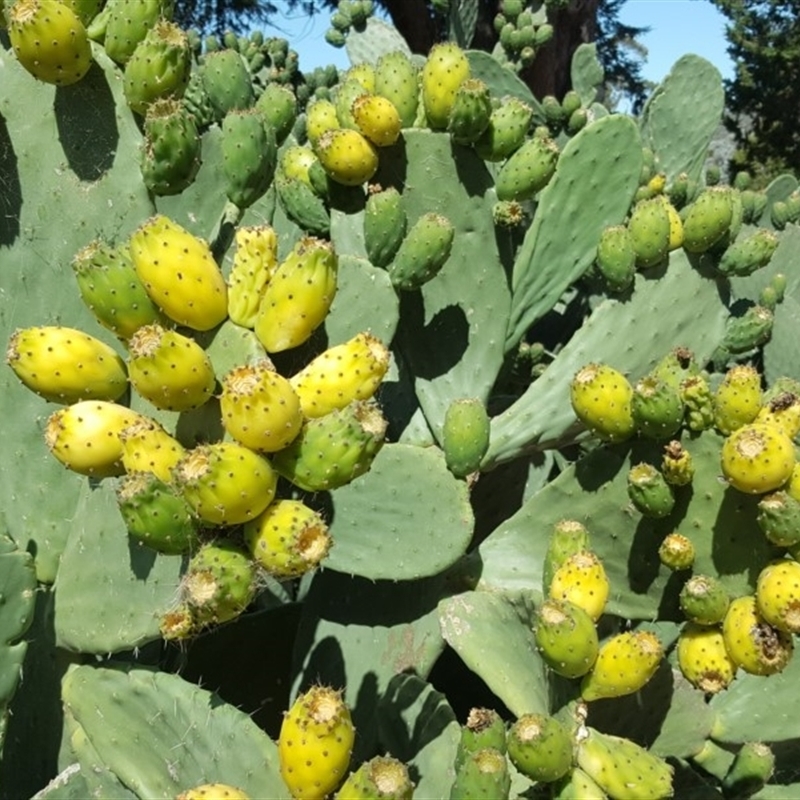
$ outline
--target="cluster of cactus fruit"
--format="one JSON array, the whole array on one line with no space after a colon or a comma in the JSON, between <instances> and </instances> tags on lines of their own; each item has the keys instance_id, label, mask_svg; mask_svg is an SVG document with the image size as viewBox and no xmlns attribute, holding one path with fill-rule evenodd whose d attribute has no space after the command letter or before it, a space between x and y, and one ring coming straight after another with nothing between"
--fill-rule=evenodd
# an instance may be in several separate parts
<instances>
[{"instance_id":1,"label":"cluster of cactus fruit","mask_svg":"<svg viewBox=\"0 0 800 800\"><path fill-rule=\"evenodd\" d=\"M603 76L593 45L577 48L569 93L537 100L518 76L550 42L561 0L501 3L494 54L469 49L478 2L435 2L437 25L448 37L422 58L363 0L342 1L331 19L328 43L346 48L352 67L304 72L288 41L263 35L206 37L175 25L169 0L4 0L0 19L0 280L7 367L2 373L3 531L0 537L0 736L3 797L366 798L542 796L556 798L795 797L800 791L795 765L800 729L791 708L800 664L792 652L800 626L800 371L796 356L800 188L789 174L758 190L744 172L727 184L705 158L724 106L720 74L696 55L680 59L635 119L598 103Z\"/></svg>"}]
</instances>

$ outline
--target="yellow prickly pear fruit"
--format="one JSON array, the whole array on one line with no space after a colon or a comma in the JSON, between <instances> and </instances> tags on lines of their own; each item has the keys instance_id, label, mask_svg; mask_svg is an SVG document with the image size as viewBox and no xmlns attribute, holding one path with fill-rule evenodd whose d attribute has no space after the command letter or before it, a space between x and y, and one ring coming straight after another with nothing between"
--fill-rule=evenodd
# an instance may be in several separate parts
<instances>
[{"instance_id":1,"label":"yellow prickly pear fruit","mask_svg":"<svg viewBox=\"0 0 800 800\"><path fill-rule=\"evenodd\" d=\"M288 499L280 499L272 502L256 519L249 522L244 526L244 539L253 558L270 574L281 580L302 576L317 566L326 556L332 543L328 527L320 515L300 501Z\"/></svg>"},{"instance_id":2,"label":"yellow prickly pear fruit","mask_svg":"<svg viewBox=\"0 0 800 800\"><path fill-rule=\"evenodd\" d=\"M371 142L378 147L384 147L394 144L398 139L402 126L400 115L391 101L381 96L368 94L356 98L351 109L354 120L362 134Z\"/></svg>"},{"instance_id":3,"label":"yellow prickly pear fruit","mask_svg":"<svg viewBox=\"0 0 800 800\"><path fill-rule=\"evenodd\" d=\"M215 386L215 377L210 358L196 341L173 330L165 329L156 323L139 329L129 340L130 357L128 367L131 384L138 393L159 409L174 411L184 411L201 406L211 397Z\"/></svg>"},{"instance_id":4,"label":"yellow prickly pear fruit","mask_svg":"<svg viewBox=\"0 0 800 800\"><path fill-rule=\"evenodd\" d=\"M265 291L260 307L254 330L259 340L269 353L278 352L295 347L306 341L326 317L336 292L337 286L338 259L331 242L308 236L302 238L274 273Z\"/></svg>"},{"instance_id":5,"label":"yellow prickly pear fruit","mask_svg":"<svg viewBox=\"0 0 800 800\"><path fill-rule=\"evenodd\" d=\"M769 564L759 573L755 594L758 610L766 622L779 630L791 633L800 633L800 562L786 559Z\"/></svg>"},{"instance_id":6,"label":"yellow prickly pear fruit","mask_svg":"<svg viewBox=\"0 0 800 800\"><path fill-rule=\"evenodd\" d=\"M343 79L343 82L352 80L360 84L364 91L371 94L375 92L376 78L376 74L375 69L371 63L365 61L355 65L348 69Z\"/></svg>"},{"instance_id":7,"label":"yellow prickly pear fruit","mask_svg":"<svg viewBox=\"0 0 800 800\"><path fill-rule=\"evenodd\" d=\"M548 592L550 599L569 602L581 608L596 622L602 614L608 597L610 585L604 568L599 558L587 549L569 556L555 571Z\"/></svg>"},{"instance_id":8,"label":"yellow prickly pear fruit","mask_svg":"<svg viewBox=\"0 0 800 800\"><path fill-rule=\"evenodd\" d=\"M779 630L769 624L760 613L754 596L749 595L734 599L730 604L722 624L723 637L728 654L737 665L750 674L766 676L781 672L787 665L793 653L794 644L791 634Z\"/></svg>"},{"instance_id":9,"label":"yellow prickly pear fruit","mask_svg":"<svg viewBox=\"0 0 800 800\"><path fill-rule=\"evenodd\" d=\"M299 433L303 419L299 398L288 380L277 373L267 360L234 368L223 377L220 404L223 426L237 441L252 449L264 452L275 452L288 446Z\"/></svg>"},{"instance_id":10,"label":"yellow prickly pear fruit","mask_svg":"<svg viewBox=\"0 0 800 800\"><path fill-rule=\"evenodd\" d=\"M332 101L325 99L319 99L308 105L306 112L306 132L308 139L312 146L315 146L324 133L328 131L337 129L341 127L337 114L336 107Z\"/></svg>"},{"instance_id":11,"label":"yellow prickly pear fruit","mask_svg":"<svg viewBox=\"0 0 800 800\"><path fill-rule=\"evenodd\" d=\"M316 685L298 697L283 719L278 740L278 747L281 775L295 800L322 800L338 786L347 773L351 756L355 732L350 713L339 692L327 687Z\"/></svg>"},{"instance_id":12,"label":"yellow prickly pear fruit","mask_svg":"<svg viewBox=\"0 0 800 800\"><path fill-rule=\"evenodd\" d=\"M754 421L773 424L779 427L793 440L800 432L800 397L792 391L779 393L764 404L759 410Z\"/></svg>"},{"instance_id":13,"label":"yellow prickly pear fruit","mask_svg":"<svg viewBox=\"0 0 800 800\"><path fill-rule=\"evenodd\" d=\"M664 194L658 194L666 209L669 221L669 244L668 249L670 252L681 247L683 243L683 223L679 213L675 207Z\"/></svg>"},{"instance_id":14,"label":"yellow prickly pear fruit","mask_svg":"<svg viewBox=\"0 0 800 800\"><path fill-rule=\"evenodd\" d=\"M741 364L730 368L714 394L714 415L715 425L722 434L728 435L744 425L753 422L759 413L762 401L761 376L753 366Z\"/></svg>"},{"instance_id":15,"label":"yellow prickly pear fruit","mask_svg":"<svg viewBox=\"0 0 800 800\"><path fill-rule=\"evenodd\" d=\"M290 378L290 382L299 399L303 415L307 418L320 417L336 409L342 409L355 400L367 400L375 394L388 369L390 358L389 351L379 339L367 332L362 332L346 342L329 348L314 359L303 369Z\"/></svg>"},{"instance_id":16,"label":"yellow prickly pear fruit","mask_svg":"<svg viewBox=\"0 0 800 800\"><path fill-rule=\"evenodd\" d=\"M90 68L92 61L91 49L85 26L71 8L58 0L17 0L7 5L8 33L10 42L21 65L36 78L45 82L62 86L73 84L83 78Z\"/></svg>"},{"instance_id":17,"label":"yellow prickly pear fruit","mask_svg":"<svg viewBox=\"0 0 800 800\"><path fill-rule=\"evenodd\" d=\"M175 800L250 800L250 796L242 790L230 785L218 783L200 785L180 793Z\"/></svg>"},{"instance_id":18,"label":"yellow prickly pear fruit","mask_svg":"<svg viewBox=\"0 0 800 800\"><path fill-rule=\"evenodd\" d=\"M714 694L728 687L735 677L737 666L728 654L720 626L705 626L688 622L682 629L678 638L677 649L678 665L685 678L697 688L709 694Z\"/></svg>"},{"instance_id":19,"label":"yellow prickly pear fruit","mask_svg":"<svg viewBox=\"0 0 800 800\"><path fill-rule=\"evenodd\" d=\"M651 679L664 655L663 645L656 635L648 631L629 631L617 635L606 641L601 647L593 667L583 680L581 686L581 696L585 701L622 696L638 691Z\"/></svg>"},{"instance_id":20,"label":"yellow prickly pear fruit","mask_svg":"<svg viewBox=\"0 0 800 800\"><path fill-rule=\"evenodd\" d=\"M573 410L580 421L590 430L607 441L618 442L631 437L635 430L635 423L631 409L633 387L623 374L609 366L595 363L590 363L578 371L572 381L570 388L570 397Z\"/></svg>"},{"instance_id":21,"label":"yellow prickly pear fruit","mask_svg":"<svg viewBox=\"0 0 800 800\"><path fill-rule=\"evenodd\" d=\"M127 473L142 472L153 474L166 483L171 482L172 470L185 453L185 448L160 425L154 420L142 417L121 431L119 437L122 444L122 463Z\"/></svg>"},{"instance_id":22,"label":"yellow prickly pear fruit","mask_svg":"<svg viewBox=\"0 0 800 800\"><path fill-rule=\"evenodd\" d=\"M779 427L766 423L752 423L739 428L726 438L721 451L721 466L723 474L730 484L740 491L753 494L764 493L775 490L789 480L795 465L795 453L792 441Z\"/></svg>"},{"instance_id":23,"label":"yellow prickly pear fruit","mask_svg":"<svg viewBox=\"0 0 800 800\"><path fill-rule=\"evenodd\" d=\"M15 330L10 338L6 353L6 361L24 385L49 401L66 404L93 399L112 401L118 399L127 390L128 378L124 361L109 345L77 329L58 326L43 326Z\"/></svg>"},{"instance_id":24,"label":"yellow prickly pear fruit","mask_svg":"<svg viewBox=\"0 0 800 800\"><path fill-rule=\"evenodd\" d=\"M160 213L151 218L133 233L130 239L130 250L136 271L150 297L171 320L195 330L206 331L219 325L227 317L227 289L225 281L207 242L195 236Z\"/></svg>"},{"instance_id":25,"label":"yellow prickly pear fruit","mask_svg":"<svg viewBox=\"0 0 800 800\"><path fill-rule=\"evenodd\" d=\"M45 430L45 441L53 456L71 470L90 477L99 478L121 475L125 471L122 461L123 448L120 435L124 429L141 419L141 415L124 406L105 401L88 400L78 402L57 411L49 417Z\"/></svg>"},{"instance_id":26,"label":"yellow prickly pear fruit","mask_svg":"<svg viewBox=\"0 0 800 800\"><path fill-rule=\"evenodd\" d=\"M461 84L470 77L470 67L465 52L454 42L444 42L433 46L422 70L421 81L422 100L427 120L430 126L435 129L446 129L457 91Z\"/></svg>"},{"instance_id":27,"label":"yellow prickly pear fruit","mask_svg":"<svg viewBox=\"0 0 800 800\"><path fill-rule=\"evenodd\" d=\"M322 166L331 179L345 186L359 186L372 178L377 170L379 162L377 153L374 147L366 137L356 130L342 128L327 131L320 136L315 145L315 150Z\"/></svg>"},{"instance_id":28,"label":"yellow prickly pear fruit","mask_svg":"<svg viewBox=\"0 0 800 800\"><path fill-rule=\"evenodd\" d=\"M228 283L228 315L233 322L244 327L253 329L258 315L258 310L268 283L278 264L278 254L277 235L273 228L267 225L238 228L235 234L235 251Z\"/></svg>"}]
</instances>

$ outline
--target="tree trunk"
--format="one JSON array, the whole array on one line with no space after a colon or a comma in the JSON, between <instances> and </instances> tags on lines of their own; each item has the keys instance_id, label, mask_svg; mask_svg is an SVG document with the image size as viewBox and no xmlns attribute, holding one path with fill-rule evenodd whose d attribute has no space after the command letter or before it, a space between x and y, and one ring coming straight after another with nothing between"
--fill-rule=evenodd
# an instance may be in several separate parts
<instances>
[{"instance_id":1,"label":"tree trunk","mask_svg":"<svg viewBox=\"0 0 800 800\"><path fill-rule=\"evenodd\" d=\"M436 40L436 29L431 14L429 4L424 0L384 0L383 4L386 8L395 27L403 36L413 52L426 55Z\"/></svg>"}]
</instances>

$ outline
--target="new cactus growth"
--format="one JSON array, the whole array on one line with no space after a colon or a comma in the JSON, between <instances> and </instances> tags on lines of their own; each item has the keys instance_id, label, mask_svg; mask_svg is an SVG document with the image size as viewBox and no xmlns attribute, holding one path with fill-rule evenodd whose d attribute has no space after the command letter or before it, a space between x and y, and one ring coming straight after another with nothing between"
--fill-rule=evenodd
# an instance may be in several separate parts
<instances>
[{"instance_id":1,"label":"new cactus growth","mask_svg":"<svg viewBox=\"0 0 800 800\"><path fill-rule=\"evenodd\" d=\"M437 275L449 258L452 250L455 233L455 228L449 219L441 214L431 212L423 215L411 226L388 267L389 276L394 286L402 290L412 290L417 289Z\"/></svg>"},{"instance_id":2,"label":"new cactus growth","mask_svg":"<svg viewBox=\"0 0 800 800\"><path fill-rule=\"evenodd\" d=\"M281 774L293 797L299 800L324 797L334 790L345 777L350 760L355 732L348 707L343 701L339 692L328 687L315 685L296 699L283 720L278 741Z\"/></svg>"}]
</instances>

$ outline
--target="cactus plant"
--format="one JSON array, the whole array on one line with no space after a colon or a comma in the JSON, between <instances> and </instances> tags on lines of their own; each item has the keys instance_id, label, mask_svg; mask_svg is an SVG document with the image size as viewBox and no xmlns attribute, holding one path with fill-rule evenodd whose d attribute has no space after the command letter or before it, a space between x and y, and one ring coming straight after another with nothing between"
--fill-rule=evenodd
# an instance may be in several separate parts
<instances>
[{"instance_id":1,"label":"cactus plant","mask_svg":"<svg viewBox=\"0 0 800 800\"><path fill-rule=\"evenodd\" d=\"M796 682L797 437L797 183L787 176L761 194L741 178L728 186L702 164L722 111L722 84L713 67L695 55L681 58L636 119L601 105L602 68L589 44L574 53L570 92L538 101L519 77L554 32L547 16L558 4L503 3L495 55L465 49L477 25L477 2L435 4L447 42L419 57L365 0L341 0L327 39L346 48L354 69L302 73L288 41L261 35L206 37L176 29L170 1L148 0L132 15L121 0L74 18L59 4L52 47L73 53L73 69L33 58L26 23L55 0L15 0L0 65L0 241L8 367L0 372L0 433L7 444L2 469L0 741L7 796L280 797L368 792L378 765L399 777L399 796L444 797L529 795L534 781L550 781L553 797L633 797L796 790L790 763L800 732L789 705ZM298 707L321 684L350 709L310 744ZM492 736L474 738L466 709L482 707ZM164 98L151 86L150 67L171 73ZM155 39L167 30L180 47L172 56ZM527 752L545 726L544 751ZM521 745L517 720L534 721Z\"/></svg>"}]
</instances>

